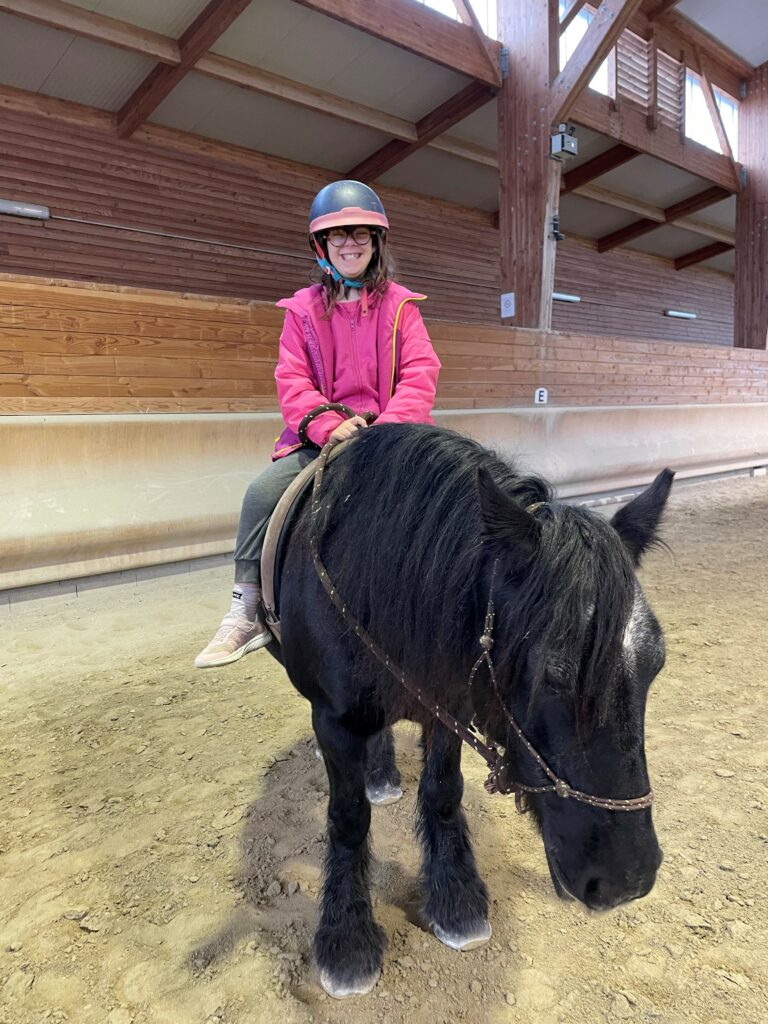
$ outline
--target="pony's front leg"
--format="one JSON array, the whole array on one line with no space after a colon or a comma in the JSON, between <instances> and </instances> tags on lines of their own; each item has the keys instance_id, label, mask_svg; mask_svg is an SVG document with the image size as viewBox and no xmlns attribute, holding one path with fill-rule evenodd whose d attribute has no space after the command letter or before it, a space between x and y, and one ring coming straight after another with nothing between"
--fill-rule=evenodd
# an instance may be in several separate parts
<instances>
[{"instance_id":1,"label":"pony's front leg","mask_svg":"<svg viewBox=\"0 0 768 1024\"><path fill-rule=\"evenodd\" d=\"M370 805L366 797L364 775L366 752L366 740L351 733L331 711L313 708L313 722L317 738L324 757L329 779L328 838L319 926L314 939L315 958L319 968L321 984L328 994L336 998L367 993L374 987L380 974L385 941L384 932L373 919L368 880L370 854L368 837L371 815Z\"/></svg>"},{"instance_id":2,"label":"pony's front leg","mask_svg":"<svg viewBox=\"0 0 768 1024\"><path fill-rule=\"evenodd\" d=\"M425 915L437 938L452 948L463 951L474 948L488 941L492 933L488 918L488 892L477 871L466 820L461 804L463 792L463 778L460 770L461 740L438 723L423 732L424 763L419 789L418 827L423 847L423 880L425 891Z\"/></svg>"}]
</instances>

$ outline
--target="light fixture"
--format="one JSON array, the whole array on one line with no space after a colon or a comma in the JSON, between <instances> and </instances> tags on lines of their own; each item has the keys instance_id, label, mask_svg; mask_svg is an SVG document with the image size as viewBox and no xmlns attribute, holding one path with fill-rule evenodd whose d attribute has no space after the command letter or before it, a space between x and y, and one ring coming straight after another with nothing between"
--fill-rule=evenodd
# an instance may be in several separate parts
<instances>
[{"instance_id":1,"label":"light fixture","mask_svg":"<svg viewBox=\"0 0 768 1024\"><path fill-rule=\"evenodd\" d=\"M664 310L664 316L671 318L690 320L694 320L698 317L696 313L686 311L670 310Z\"/></svg>"},{"instance_id":2,"label":"light fixture","mask_svg":"<svg viewBox=\"0 0 768 1024\"><path fill-rule=\"evenodd\" d=\"M581 296L564 293L554 292L552 298L556 301L571 303L577 303L581 302Z\"/></svg>"},{"instance_id":3,"label":"light fixture","mask_svg":"<svg viewBox=\"0 0 768 1024\"><path fill-rule=\"evenodd\" d=\"M7 215L40 220L46 220L50 219L50 213L49 208L45 206L0 199L0 215Z\"/></svg>"}]
</instances>

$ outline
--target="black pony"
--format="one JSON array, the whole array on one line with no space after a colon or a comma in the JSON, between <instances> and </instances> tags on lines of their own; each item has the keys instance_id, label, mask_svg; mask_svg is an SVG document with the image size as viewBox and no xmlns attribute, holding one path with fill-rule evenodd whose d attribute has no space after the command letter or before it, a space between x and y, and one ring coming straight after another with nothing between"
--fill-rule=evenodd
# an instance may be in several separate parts
<instances>
[{"instance_id":1,"label":"black pony","mask_svg":"<svg viewBox=\"0 0 768 1024\"><path fill-rule=\"evenodd\" d=\"M587 510L555 502L546 482L523 475L471 439L430 426L380 425L361 432L326 470L319 511L306 504L289 539L281 577L282 659L292 683L312 704L313 725L329 776L328 847L315 953L324 989L336 997L368 992L379 976L385 939L373 918L368 886L370 805L365 789L398 785L388 726L404 717L422 725L424 764L418 794L418 829L423 846L424 917L439 939L456 949L468 949L490 938L487 889L478 875L462 808L461 740L426 711L374 657L329 600L312 563L309 539L313 527L321 538L321 556L335 587L365 631L413 683L465 724L475 718L484 733L503 749L506 772L532 788L549 781L511 727L502 700L550 768L573 788L601 798L634 799L650 792L644 752L644 714L648 687L664 663L663 635L633 572L654 538L673 478L668 470L609 522ZM662 859L649 807L628 814L547 793L531 797L557 893L603 910L648 893ZM495 613L493 652L498 694L484 664L468 684L477 657L493 578Z\"/></svg>"}]
</instances>

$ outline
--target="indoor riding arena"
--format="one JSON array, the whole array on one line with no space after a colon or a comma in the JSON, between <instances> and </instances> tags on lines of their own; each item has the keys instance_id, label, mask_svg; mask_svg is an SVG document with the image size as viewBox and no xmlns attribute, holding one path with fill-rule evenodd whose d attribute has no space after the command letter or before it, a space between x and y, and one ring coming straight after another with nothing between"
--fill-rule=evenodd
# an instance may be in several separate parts
<instances>
[{"instance_id":1,"label":"indoor riding arena","mask_svg":"<svg viewBox=\"0 0 768 1024\"><path fill-rule=\"evenodd\" d=\"M768 10L761 0L13 0L0 3L0 1024L763 1024L768 1018L768 602ZM279 500L303 466L310 491Z\"/></svg>"}]
</instances>

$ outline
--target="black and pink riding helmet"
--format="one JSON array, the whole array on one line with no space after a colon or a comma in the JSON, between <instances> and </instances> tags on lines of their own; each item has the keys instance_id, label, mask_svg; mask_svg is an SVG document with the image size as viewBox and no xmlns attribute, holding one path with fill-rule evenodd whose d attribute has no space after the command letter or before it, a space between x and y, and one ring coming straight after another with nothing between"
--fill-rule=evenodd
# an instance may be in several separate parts
<instances>
[{"instance_id":1,"label":"black and pink riding helmet","mask_svg":"<svg viewBox=\"0 0 768 1024\"><path fill-rule=\"evenodd\" d=\"M356 226L358 225L388 230L389 224L383 205L375 192L368 186L361 182L352 180L341 180L325 186L315 197L311 207L309 219L309 229L311 236L335 227Z\"/></svg>"}]
</instances>

